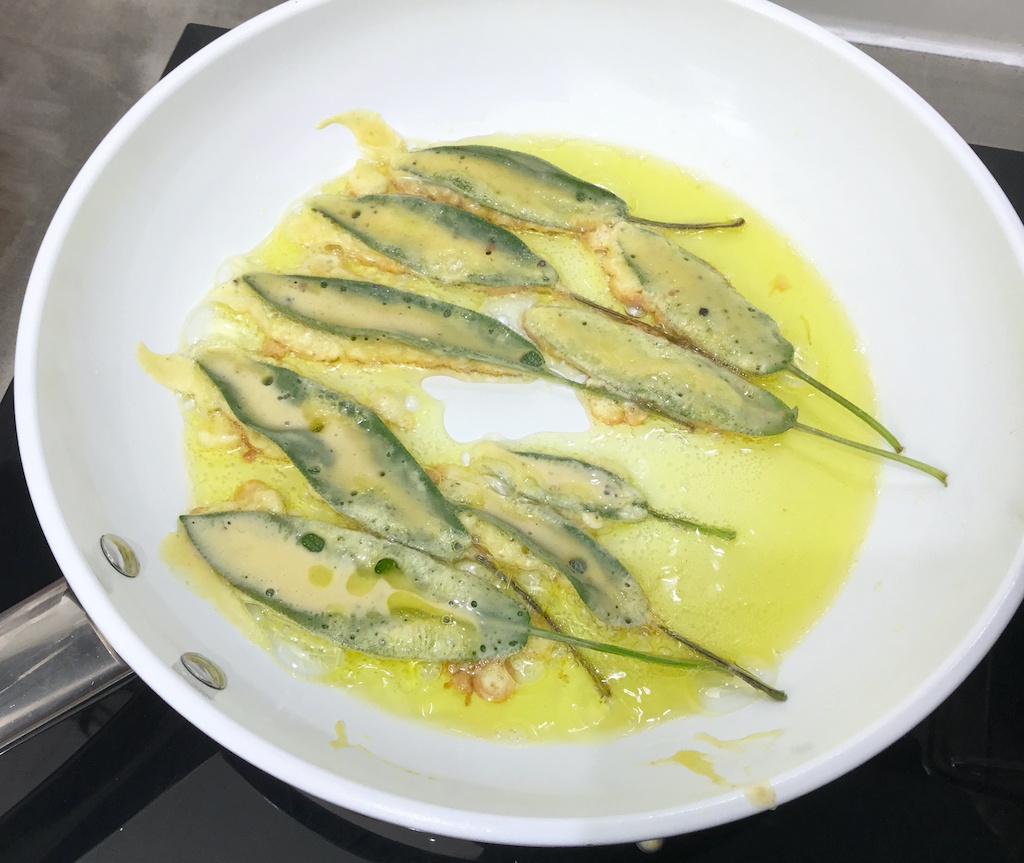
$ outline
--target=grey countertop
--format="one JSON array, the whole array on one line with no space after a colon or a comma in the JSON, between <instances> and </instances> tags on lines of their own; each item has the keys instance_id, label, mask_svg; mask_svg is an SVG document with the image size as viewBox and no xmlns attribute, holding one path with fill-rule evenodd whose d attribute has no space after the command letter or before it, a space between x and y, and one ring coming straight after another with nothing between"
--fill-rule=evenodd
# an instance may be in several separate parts
<instances>
[{"instance_id":1,"label":"grey countertop","mask_svg":"<svg viewBox=\"0 0 1024 863\"><path fill-rule=\"evenodd\" d=\"M15 339L21 303L32 264L46 228L68 187L95 147L128 109L157 81L185 25L191 21L230 28L277 4L272 0L218 0L214 4L193 0L3 0L0 30L0 393L6 390L13 376Z\"/></svg>"},{"instance_id":2,"label":"grey countertop","mask_svg":"<svg viewBox=\"0 0 1024 863\"><path fill-rule=\"evenodd\" d=\"M277 4L272 0L217 0L211 4L193 0L3 0L0 30L0 395L13 378L15 340L21 303L33 261L49 221L79 169L109 129L157 81L186 23L193 22L230 28ZM932 102L970 143L1024 149L1024 112L1004 109L1024 97L1024 69L936 55L862 46Z\"/></svg>"}]
</instances>

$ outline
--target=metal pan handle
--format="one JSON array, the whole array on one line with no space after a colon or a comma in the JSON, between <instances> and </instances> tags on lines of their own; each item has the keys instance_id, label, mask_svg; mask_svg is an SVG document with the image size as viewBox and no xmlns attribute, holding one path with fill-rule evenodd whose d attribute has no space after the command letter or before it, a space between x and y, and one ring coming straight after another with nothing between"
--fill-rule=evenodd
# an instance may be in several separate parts
<instances>
[{"instance_id":1,"label":"metal pan handle","mask_svg":"<svg viewBox=\"0 0 1024 863\"><path fill-rule=\"evenodd\" d=\"M95 629L75 598L65 580L60 578L47 587L0 615L0 753L117 686L132 675L132 671L114 652Z\"/></svg>"}]
</instances>

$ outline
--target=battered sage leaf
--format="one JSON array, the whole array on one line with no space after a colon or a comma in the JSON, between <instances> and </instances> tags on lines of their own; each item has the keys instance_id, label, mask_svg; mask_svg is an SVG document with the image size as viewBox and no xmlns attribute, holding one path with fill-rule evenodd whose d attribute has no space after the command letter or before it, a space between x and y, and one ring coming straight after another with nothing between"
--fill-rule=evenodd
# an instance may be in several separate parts
<instances>
[{"instance_id":1,"label":"battered sage leaf","mask_svg":"<svg viewBox=\"0 0 1024 863\"><path fill-rule=\"evenodd\" d=\"M467 284L498 288L555 286L559 278L555 269L537 255L516 235L474 214L454 206L410 195L380 194L353 198L335 195L319 195L312 200L312 208L376 252L416 273L444 284Z\"/></svg>"},{"instance_id":2,"label":"battered sage leaf","mask_svg":"<svg viewBox=\"0 0 1024 863\"><path fill-rule=\"evenodd\" d=\"M590 536L546 507L506 498L494 491L476 489L472 493L472 506L465 504L463 508L493 523L564 575L571 583L583 602L596 618L611 626L629 628L652 627L698 654L714 666L740 679L775 700L786 701L786 693L769 685L747 670L668 627L655 615L642 589L622 562Z\"/></svg>"},{"instance_id":3,"label":"battered sage leaf","mask_svg":"<svg viewBox=\"0 0 1024 863\"><path fill-rule=\"evenodd\" d=\"M650 405L661 414L681 422L757 436L780 434L795 425L797 412L763 389L706 358L644 329L627 326L599 311L588 307L534 306L523 315L524 327L533 339L605 386L642 406Z\"/></svg>"},{"instance_id":4,"label":"battered sage leaf","mask_svg":"<svg viewBox=\"0 0 1024 863\"><path fill-rule=\"evenodd\" d=\"M743 297L720 272L706 262L655 231L624 224L616 226L615 237L620 256L635 277L635 289L628 296L654 315L659 324L719 362L745 373L764 375L784 369L793 360L794 348L781 334L774 320Z\"/></svg>"},{"instance_id":5,"label":"battered sage leaf","mask_svg":"<svg viewBox=\"0 0 1024 863\"><path fill-rule=\"evenodd\" d=\"M503 496L492 490L486 489L479 492L470 511L511 533L532 551L560 572L570 581L584 603L601 622L618 627L636 627L648 622L651 616L648 600L632 575L613 555L582 530L547 507Z\"/></svg>"},{"instance_id":6,"label":"battered sage leaf","mask_svg":"<svg viewBox=\"0 0 1024 863\"><path fill-rule=\"evenodd\" d=\"M415 459L375 413L355 400L284 368L251 359L237 351L211 350L201 353L197 364L219 389L237 419L275 442L325 500L337 511L377 535L450 561L459 557L471 541L454 512Z\"/></svg>"},{"instance_id":7,"label":"battered sage leaf","mask_svg":"<svg viewBox=\"0 0 1024 863\"><path fill-rule=\"evenodd\" d=\"M473 464L526 498L568 513L588 513L616 521L635 522L651 517L705 534L732 540L737 535L734 530L704 523L684 515L663 512L653 509L640 491L621 476L603 467L569 456L511 449L492 442L484 442L476 447L472 454Z\"/></svg>"},{"instance_id":8,"label":"battered sage leaf","mask_svg":"<svg viewBox=\"0 0 1024 863\"><path fill-rule=\"evenodd\" d=\"M796 409L788 406L766 390L726 368L646 328L623 325L618 319L591 307L566 307L550 305L528 308L523 319L525 330L537 343L603 384L603 388L645 409L678 423L755 436L774 436L793 429L910 467L947 484L947 475L941 469L899 453L860 443L798 422ZM590 383L581 389L594 391Z\"/></svg>"},{"instance_id":9,"label":"battered sage leaf","mask_svg":"<svg viewBox=\"0 0 1024 863\"><path fill-rule=\"evenodd\" d=\"M252 289L277 310L312 327L350 338L380 338L397 341L433 353L487 362L528 372L544 365L543 357L530 341L495 319L460 306L371 282L301 275L250 273L241 277Z\"/></svg>"},{"instance_id":10,"label":"battered sage leaf","mask_svg":"<svg viewBox=\"0 0 1024 863\"><path fill-rule=\"evenodd\" d=\"M292 619L309 632L365 654L398 659L436 661L474 661L516 654L526 643L530 628L529 613L520 603L486 581L421 552L362 532L295 517L250 511L229 511L180 517L180 521L200 554L218 574L244 593ZM313 548L308 539L312 536L320 538Z\"/></svg>"},{"instance_id":11,"label":"battered sage leaf","mask_svg":"<svg viewBox=\"0 0 1024 863\"><path fill-rule=\"evenodd\" d=\"M742 218L716 222L657 222L631 215L625 201L607 189L584 180L535 155L494 146L466 144L438 146L404 153L395 159L394 169L448 189L498 212L530 224L564 231L593 229L603 224L625 221L689 230L734 227L744 224Z\"/></svg>"},{"instance_id":12,"label":"battered sage leaf","mask_svg":"<svg viewBox=\"0 0 1024 863\"><path fill-rule=\"evenodd\" d=\"M179 517L193 545L214 571L241 592L280 613L313 634L362 653L401 660L476 662L503 658L521 651L530 636L562 642L572 646L682 669L709 667L703 662L638 651L532 625L527 608L510 595L477 576L415 550L364 533L295 517L254 511L227 511ZM315 551L308 546L311 535L323 541Z\"/></svg>"},{"instance_id":13,"label":"battered sage leaf","mask_svg":"<svg viewBox=\"0 0 1024 863\"><path fill-rule=\"evenodd\" d=\"M799 368L794 361L795 348L782 334L775 320L743 297L725 276L707 262L657 232L623 223L615 226L613 247L623 265L614 267L610 284L612 290L626 305L635 305L649 312L666 332L721 363L746 375L762 376L788 370L841 405L878 433L899 453L902 449L899 440L874 416Z\"/></svg>"},{"instance_id":14,"label":"battered sage leaf","mask_svg":"<svg viewBox=\"0 0 1024 863\"><path fill-rule=\"evenodd\" d=\"M388 172L400 190L426 197L443 197L446 192L464 205L479 205L528 225L563 231L581 231L624 220L679 229L701 229L737 227L745 223L741 217L711 222L664 222L647 220L630 213L627 203L608 189L582 179L535 155L502 147L476 144L451 144L410 150L405 141L377 113L363 109L355 109L328 119L321 126L337 123L350 128L368 159Z\"/></svg>"}]
</instances>

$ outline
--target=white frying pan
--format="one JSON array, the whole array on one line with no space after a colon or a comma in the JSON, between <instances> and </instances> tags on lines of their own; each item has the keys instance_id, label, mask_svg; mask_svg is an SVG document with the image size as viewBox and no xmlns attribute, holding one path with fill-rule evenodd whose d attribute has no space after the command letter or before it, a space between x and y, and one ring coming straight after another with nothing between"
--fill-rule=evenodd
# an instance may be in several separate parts
<instances>
[{"instance_id":1,"label":"white frying pan","mask_svg":"<svg viewBox=\"0 0 1024 863\"><path fill-rule=\"evenodd\" d=\"M621 842L677 834L737 818L811 790L867 760L929 713L981 659L1021 599L1020 548L1024 527L1024 239L1017 217L968 147L913 93L860 53L790 13L753 0L523 0L516 2L382 0L374 3L289 2L226 36L157 85L108 136L78 177L47 233L28 290L17 351L17 415L22 457L39 518L74 594L112 647L155 691L214 739L271 774L329 802L408 827L481 840L549 845ZM156 548L187 501L175 400L142 373L133 358L136 342L171 351L185 315L211 285L221 259L254 246L294 198L350 166L356 155L346 136L313 131L322 118L350 107L374 107L399 129L426 140L447 140L494 131L556 132L637 147L690 167L736 192L776 223L825 275L857 327L876 381L883 420L916 445L914 454L949 470L950 488L896 466L884 467L877 514L853 572L830 611L782 664L789 703L756 702L731 713L693 717L604 744L514 746L456 736L410 724L338 692L291 676L166 570ZM734 741L771 729L773 743L708 753L724 786L663 759L684 748L700 749L698 731ZM139 554L141 574L125 579L101 555L100 535L123 536ZM190 651L211 659L226 674L226 688L211 690L183 671L180 657ZM357 746L331 747L339 719Z\"/></svg>"}]
</instances>

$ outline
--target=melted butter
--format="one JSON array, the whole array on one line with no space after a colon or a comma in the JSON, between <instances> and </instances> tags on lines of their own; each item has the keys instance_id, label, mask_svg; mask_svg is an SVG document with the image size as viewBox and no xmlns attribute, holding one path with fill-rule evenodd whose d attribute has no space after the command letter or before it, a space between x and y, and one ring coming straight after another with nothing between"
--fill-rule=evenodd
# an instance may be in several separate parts
<instances>
[{"instance_id":1,"label":"melted butter","mask_svg":"<svg viewBox=\"0 0 1024 863\"><path fill-rule=\"evenodd\" d=\"M733 740L722 740L702 732L694 735L694 739L706 742L719 749L735 752L742 752L755 747L766 748L772 745L781 734L781 730L772 730L774 731L758 732Z\"/></svg>"},{"instance_id":2,"label":"melted butter","mask_svg":"<svg viewBox=\"0 0 1024 863\"><path fill-rule=\"evenodd\" d=\"M877 464L873 458L793 432L765 439L685 431L654 421L633 427L594 425L584 433L535 435L515 445L569 455L609 467L640 487L653 509L683 513L737 530L735 542L708 539L651 519L606 527L598 538L629 567L646 591L657 614L674 629L773 678L783 656L824 612L848 573L873 512ZM869 410L874 398L866 363L847 318L816 271L769 222L736 197L659 160L588 142L493 137L488 142L533 152L622 196L635 214L654 219L717 219L742 213L747 222L743 229L669 234L724 273L752 303L772 315L795 346L800 367ZM442 727L504 740L549 740L624 733L702 709L702 688L727 681L721 675L673 671L594 654L590 656L614 692L607 701L565 648L532 640L526 651L509 661L522 681L511 699L496 704L458 692L437 664L383 660L351 652L326 671L326 679L401 715L419 717ZM422 464L459 464L464 450L443 431L443 406L421 390L422 370L316 354L288 357L292 369L348 394L378 411ZM231 501L242 484L254 477L276 491L288 513L335 523L344 523L274 449L210 443L211 427L239 433L216 409L200 406L186 411L185 439L195 507L214 507ZM411 275L376 270L340 257L331 247L330 231L304 211L286 215L278 228L246 260L251 269L361 277L495 313L487 292L437 286ZM522 233L533 250L550 260L574 292L596 299L607 298L607 283L596 255L567 235ZM780 375L765 382L769 389L801 411L801 421L864 440L859 422L796 379ZM194 586L254 640L264 640L233 592L180 547L180 537L169 556ZM538 566L525 575L576 635L601 637L601 629L573 595ZM215 330L256 351L270 333L249 315L214 301ZM679 648L642 632L627 632L619 643L680 654ZM718 782L704 755L680 753L673 760ZM326 183L324 192L345 192L348 179ZM776 682L786 687L784 662ZM362 164L356 174L374 173Z\"/></svg>"},{"instance_id":3,"label":"melted butter","mask_svg":"<svg viewBox=\"0 0 1024 863\"><path fill-rule=\"evenodd\" d=\"M329 568L321 564L317 564L310 567L308 573L308 577L311 584L316 587L324 588L330 585L334 579L335 573Z\"/></svg>"},{"instance_id":4,"label":"melted butter","mask_svg":"<svg viewBox=\"0 0 1024 863\"><path fill-rule=\"evenodd\" d=\"M657 763L665 763L670 762L679 764L697 775L705 777L716 785L728 787L733 785L718 774L711 759L705 754L696 750L680 750L666 760Z\"/></svg>"},{"instance_id":5,"label":"melted butter","mask_svg":"<svg viewBox=\"0 0 1024 863\"><path fill-rule=\"evenodd\" d=\"M344 723L341 721L337 721L334 728L335 732L335 739L329 743L333 748L338 749L347 748L353 745L348 741Z\"/></svg>"},{"instance_id":6,"label":"melted butter","mask_svg":"<svg viewBox=\"0 0 1024 863\"><path fill-rule=\"evenodd\" d=\"M744 787L744 794L752 805L759 809L765 809L774 810L777 805L777 797L776 793L771 785L767 783L754 783Z\"/></svg>"}]
</instances>

